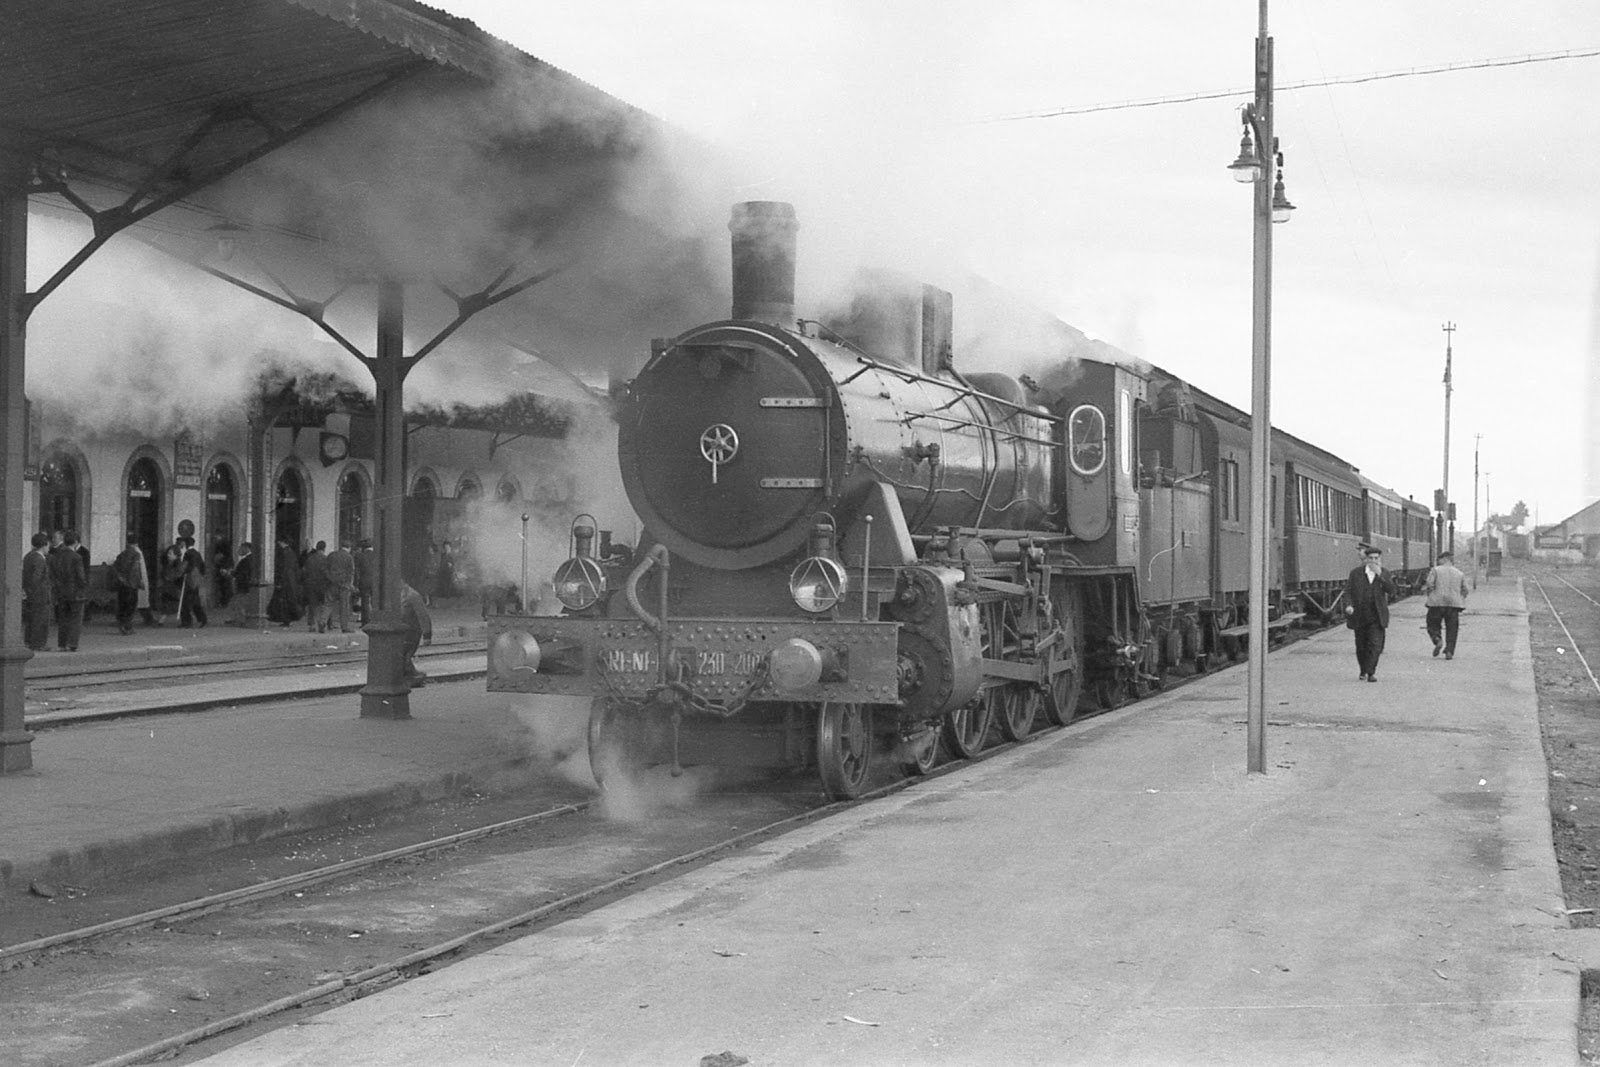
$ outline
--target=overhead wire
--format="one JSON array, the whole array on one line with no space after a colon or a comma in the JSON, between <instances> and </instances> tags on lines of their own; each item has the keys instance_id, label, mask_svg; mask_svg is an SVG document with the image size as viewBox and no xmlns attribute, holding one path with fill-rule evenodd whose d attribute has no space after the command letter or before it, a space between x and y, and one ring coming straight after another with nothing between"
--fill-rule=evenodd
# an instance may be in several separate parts
<instances>
[{"instance_id":1,"label":"overhead wire","mask_svg":"<svg viewBox=\"0 0 1600 1067\"><path fill-rule=\"evenodd\" d=\"M1274 86L1275 93L1339 85L1347 85L1475 70L1600 57L1600 47L1506 57L1501 57L1297 82ZM970 120L964 124L977 125L1033 120L1154 107L1250 95L1255 90L1248 87L1208 91L1120 102L1057 107Z\"/></svg>"}]
</instances>

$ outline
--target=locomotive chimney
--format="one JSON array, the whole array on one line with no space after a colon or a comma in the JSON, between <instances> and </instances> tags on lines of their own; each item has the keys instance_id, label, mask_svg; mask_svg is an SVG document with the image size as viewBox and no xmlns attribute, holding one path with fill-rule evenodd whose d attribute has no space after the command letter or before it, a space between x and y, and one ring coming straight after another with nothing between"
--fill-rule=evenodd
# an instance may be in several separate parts
<instances>
[{"instance_id":1,"label":"locomotive chimney","mask_svg":"<svg viewBox=\"0 0 1600 1067\"><path fill-rule=\"evenodd\" d=\"M752 319L789 327L794 324L795 236L798 226L792 204L772 201L752 201L734 205L729 226L732 237L732 318Z\"/></svg>"}]
</instances>

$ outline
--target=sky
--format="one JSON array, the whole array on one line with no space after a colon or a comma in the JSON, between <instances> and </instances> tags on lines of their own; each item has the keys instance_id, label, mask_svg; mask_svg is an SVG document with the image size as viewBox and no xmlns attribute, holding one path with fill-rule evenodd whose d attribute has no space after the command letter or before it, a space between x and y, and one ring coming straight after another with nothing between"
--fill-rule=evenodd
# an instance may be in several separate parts
<instances>
[{"instance_id":1,"label":"sky","mask_svg":"<svg viewBox=\"0 0 1600 1067\"><path fill-rule=\"evenodd\" d=\"M526 0L444 0L448 11L708 142L734 162L728 198L792 200L800 216L800 304L826 274L879 265L938 275L969 270L1016 290L1087 334L1172 371L1245 410L1251 397L1252 215L1250 190L1225 171L1240 147L1239 107L1250 100L1259 5L1251 0L816 0L804 5L768 0L596 0L584 5ZM1506 513L1517 499L1551 523L1600 498L1600 436L1588 434L1600 326L1600 57L1538 58L1600 49L1600 14L1592 0L1406 0L1272 0L1277 126L1293 220L1273 228L1272 423L1340 455L1378 481L1426 502L1444 481L1446 342L1452 350L1448 485L1463 530L1477 509ZM1369 80L1356 79L1449 66L1462 69ZM1156 102L1079 114L1051 111Z\"/></svg>"}]
</instances>

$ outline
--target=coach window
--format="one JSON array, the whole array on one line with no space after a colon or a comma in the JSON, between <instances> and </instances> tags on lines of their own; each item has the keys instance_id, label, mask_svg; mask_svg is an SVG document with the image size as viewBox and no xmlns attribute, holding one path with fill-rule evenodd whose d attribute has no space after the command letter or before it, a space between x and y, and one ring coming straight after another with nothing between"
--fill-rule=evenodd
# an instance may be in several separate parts
<instances>
[{"instance_id":1,"label":"coach window","mask_svg":"<svg viewBox=\"0 0 1600 1067\"><path fill-rule=\"evenodd\" d=\"M1069 458L1074 471L1083 476L1090 476L1099 472L1104 465L1106 428L1104 413L1092 405L1081 405L1072 411L1068 421L1068 448Z\"/></svg>"}]
</instances>

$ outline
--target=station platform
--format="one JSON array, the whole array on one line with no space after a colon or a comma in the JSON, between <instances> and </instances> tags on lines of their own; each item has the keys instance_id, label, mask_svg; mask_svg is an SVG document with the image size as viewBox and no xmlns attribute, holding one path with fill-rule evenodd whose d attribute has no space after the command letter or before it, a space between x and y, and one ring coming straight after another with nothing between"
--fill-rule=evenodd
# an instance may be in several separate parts
<instances>
[{"instance_id":1,"label":"station platform","mask_svg":"<svg viewBox=\"0 0 1600 1067\"><path fill-rule=\"evenodd\" d=\"M1242 664L810 825L519 940L211 1056L210 1065L604 1064L897 1065L1083 1064L1576 1065L1580 971L1600 964L1594 931L1570 929L1557 876L1522 587L1510 578L1484 583L1471 597L1454 661L1431 657L1419 597L1396 604L1377 684L1359 682L1349 632L1330 629L1267 658L1267 774L1246 773L1246 673ZM349 701L309 701L41 733L35 774L0 780L0 854L82 855L89 847L149 834L179 806L191 821L321 802L410 776L439 776L503 758L519 729L499 696L433 698L466 685L414 692L412 724L360 721ZM107 824L106 805L128 809L116 826Z\"/></svg>"},{"instance_id":2,"label":"station platform","mask_svg":"<svg viewBox=\"0 0 1600 1067\"><path fill-rule=\"evenodd\" d=\"M27 693L24 724L34 733L32 770L0 777L0 904L37 881L59 886L116 878L173 857L213 851L285 833L314 829L476 789L512 788L538 772L529 757L522 724L503 699L482 691L482 685L421 686L409 696L413 720L403 724L359 718L364 662L339 666L312 663L252 675L182 678L183 668L366 648L367 634L309 632L303 624L261 629L224 626L215 618L203 629L136 626L133 635L120 635L110 620L86 624L78 653L38 652L23 666L27 681L156 666L171 674L167 681L113 686L65 700ZM486 626L475 604L436 603L432 609L434 644L419 661L432 678L482 677Z\"/></svg>"}]
</instances>

